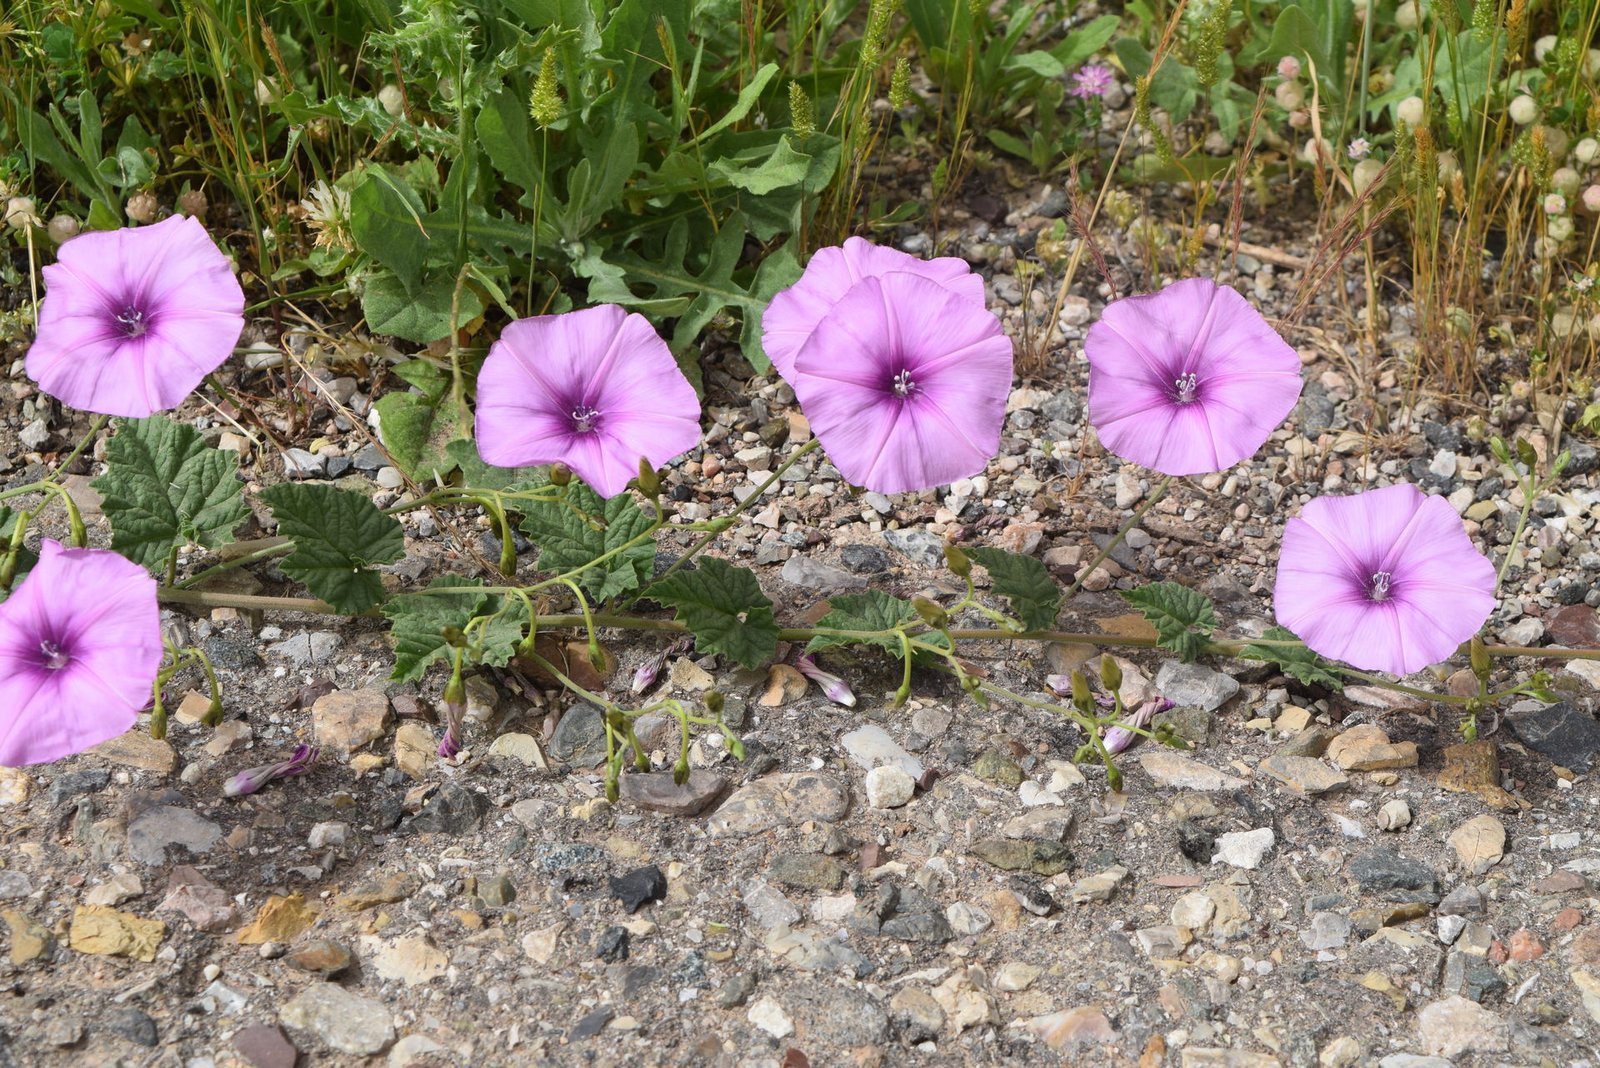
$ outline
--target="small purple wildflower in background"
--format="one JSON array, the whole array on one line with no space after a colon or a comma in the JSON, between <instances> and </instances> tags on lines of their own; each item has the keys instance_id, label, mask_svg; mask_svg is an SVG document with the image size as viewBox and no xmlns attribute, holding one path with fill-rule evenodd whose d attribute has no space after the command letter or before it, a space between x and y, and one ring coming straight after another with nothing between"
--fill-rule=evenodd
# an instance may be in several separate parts
<instances>
[{"instance_id":1,"label":"small purple wildflower in background","mask_svg":"<svg viewBox=\"0 0 1600 1068\"><path fill-rule=\"evenodd\" d=\"M848 684L841 678L826 671L820 667L811 655L803 655L796 660L796 668L805 677L818 684L824 694L831 702L847 707L855 707L856 698Z\"/></svg>"},{"instance_id":2,"label":"small purple wildflower in background","mask_svg":"<svg viewBox=\"0 0 1600 1068\"><path fill-rule=\"evenodd\" d=\"M1347 496L1315 498L1286 524L1274 594L1276 618L1317 653L1361 668L1405 675L1448 658L1477 631L1496 605L1494 566L1473 546L1453 508L1441 497L1426 496L1407 483Z\"/></svg>"},{"instance_id":3,"label":"small purple wildflower in background","mask_svg":"<svg viewBox=\"0 0 1600 1068\"><path fill-rule=\"evenodd\" d=\"M302 744L297 746L290 758L271 764L250 768L231 777L224 785L223 794L228 797L244 796L255 793L271 781L304 773L309 770L319 757L320 750L308 745Z\"/></svg>"},{"instance_id":4,"label":"small purple wildflower in background","mask_svg":"<svg viewBox=\"0 0 1600 1068\"><path fill-rule=\"evenodd\" d=\"M163 654L155 581L144 569L109 550L63 548L58 542L44 540L36 566L0 608L0 765L15 766L47 762L82 751L125 732L148 703Z\"/></svg>"},{"instance_id":5,"label":"small purple wildflower in background","mask_svg":"<svg viewBox=\"0 0 1600 1068\"><path fill-rule=\"evenodd\" d=\"M1349 142L1347 149L1348 157L1354 161L1359 161L1367 158L1371 149L1370 143L1365 137L1359 137Z\"/></svg>"},{"instance_id":6,"label":"small purple wildflower in background","mask_svg":"<svg viewBox=\"0 0 1600 1068\"><path fill-rule=\"evenodd\" d=\"M1110 67L1100 64L1089 64L1082 67L1073 74L1073 87L1070 91L1072 96L1082 99L1104 97L1114 86L1114 73Z\"/></svg>"},{"instance_id":7,"label":"small purple wildflower in background","mask_svg":"<svg viewBox=\"0 0 1600 1068\"><path fill-rule=\"evenodd\" d=\"M780 375L793 384L795 357L818 325L849 290L864 279L902 271L927 277L951 292L945 300L962 300L982 310L985 306L983 281L962 258L946 257L924 260L891 248L881 247L859 237L848 238L841 247L820 248L811 258L800 280L773 297L763 315L763 349Z\"/></svg>"},{"instance_id":8,"label":"small purple wildflower in background","mask_svg":"<svg viewBox=\"0 0 1600 1068\"><path fill-rule=\"evenodd\" d=\"M1292 411L1302 388L1299 357L1239 293L1205 278L1177 281L1158 293L1128 297L1109 304L1084 340L1090 366L1088 401L1090 419L1106 449L1127 460L1175 476L1222 471L1253 454Z\"/></svg>"},{"instance_id":9,"label":"small purple wildflower in background","mask_svg":"<svg viewBox=\"0 0 1600 1068\"><path fill-rule=\"evenodd\" d=\"M563 462L604 498L617 495L638 472L641 456L658 468L700 442L699 400L666 345L645 318L611 304L562 314L521 319L508 325L491 348L478 377L476 435L480 455L488 463L506 468Z\"/></svg>"},{"instance_id":10,"label":"small purple wildflower in background","mask_svg":"<svg viewBox=\"0 0 1600 1068\"><path fill-rule=\"evenodd\" d=\"M81 411L138 418L176 406L230 355L243 329L244 295L227 259L197 219L177 215L155 225L79 235L60 248L57 263L42 269L48 291L40 309L37 338L26 356L26 373L48 394Z\"/></svg>"},{"instance_id":11,"label":"small purple wildflower in background","mask_svg":"<svg viewBox=\"0 0 1600 1068\"><path fill-rule=\"evenodd\" d=\"M1012 373L1012 346L995 315L936 281L918 274L896 272L867 278L851 286L814 329L795 357L789 379L818 439L841 474L852 483L885 494L929 489L981 472L997 450Z\"/></svg>"}]
</instances>

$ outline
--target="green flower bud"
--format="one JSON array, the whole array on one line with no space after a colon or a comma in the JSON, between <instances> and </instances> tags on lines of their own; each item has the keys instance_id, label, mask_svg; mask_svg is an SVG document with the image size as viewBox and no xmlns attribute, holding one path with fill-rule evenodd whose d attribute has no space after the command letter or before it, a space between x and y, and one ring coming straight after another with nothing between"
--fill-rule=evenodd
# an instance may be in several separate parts
<instances>
[{"instance_id":1,"label":"green flower bud","mask_svg":"<svg viewBox=\"0 0 1600 1068\"><path fill-rule=\"evenodd\" d=\"M1114 765L1107 765L1107 778L1110 789L1115 792L1122 792L1123 782L1123 776L1119 769Z\"/></svg>"},{"instance_id":2,"label":"green flower bud","mask_svg":"<svg viewBox=\"0 0 1600 1068\"><path fill-rule=\"evenodd\" d=\"M713 689L707 692L704 699L705 706L710 714L721 719L724 707L724 697L719 690Z\"/></svg>"},{"instance_id":3,"label":"green flower bud","mask_svg":"<svg viewBox=\"0 0 1600 1068\"><path fill-rule=\"evenodd\" d=\"M572 470L563 463L556 463L551 465L549 474L550 482L558 487L565 487L570 484L572 477Z\"/></svg>"},{"instance_id":4,"label":"green flower bud","mask_svg":"<svg viewBox=\"0 0 1600 1068\"><path fill-rule=\"evenodd\" d=\"M1122 672L1114 657L1109 652L1102 656L1101 667L1101 679L1105 687L1114 693L1120 689L1122 678Z\"/></svg>"},{"instance_id":5,"label":"green flower bud","mask_svg":"<svg viewBox=\"0 0 1600 1068\"><path fill-rule=\"evenodd\" d=\"M1073 704L1081 711L1085 713L1091 712L1094 704L1092 694L1087 679L1081 670L1074 670L1071 676Z\"/></svg>"},{"instance_id":6,"label":"green flower bud","mask_svg":"<svg viewBox=\"0 0 1600 1068\"><path fill-rule=\"evenodd\" d=\"M1481 681L1487 681L1491 670L1491 661L1485 645L1480 636L1474 635L1470 643L1470 660L1473 673Z\"/></svg>"},{"instance_id":7,"label":"green flower bud","mask_svg":"<svg viewBox=\"0 0 1600 1068\"><path fill-rule=\"evenodd\" d=\"M660 481L658 473L646 457L640 457L639 464L638 486L641 492L646 496L654 500L660 496Z\"/></svg>"},{"instance_id":8,"label":"green flower bud","mask_svg":"<svg viewBox=\"0 0 1600 1068\"><path fill-rule=\"evenodd\" d=\"M943 548L945 562L950 571L959 577L966 578L970 575L972 565L970 559L958 545L946 542Z\"/></svg>"},{"instance_id":9,"label":"green flower bud","mask_svg":"<svg viewBox=\"0 0 1600 1068\"><path fill-rule=\"evenodd\" d=\"M675 785L682 786L687 782L690 776L690 767L686 758L681 757L675 766L673 772L673 780Z\"/></svg>"},{"instance_id":10,"label":"green flower bud","mask_svg":"<svg viewBox=\"0 0 1600 1068\"><path fill-rule=\"evenodd\" d=\"M948 614L943 607L932 601L919 595L912 598L912 604L918 616L929 625L937 629L943 629L948 626L949 620Z\"/></svg>"}]
</instances>

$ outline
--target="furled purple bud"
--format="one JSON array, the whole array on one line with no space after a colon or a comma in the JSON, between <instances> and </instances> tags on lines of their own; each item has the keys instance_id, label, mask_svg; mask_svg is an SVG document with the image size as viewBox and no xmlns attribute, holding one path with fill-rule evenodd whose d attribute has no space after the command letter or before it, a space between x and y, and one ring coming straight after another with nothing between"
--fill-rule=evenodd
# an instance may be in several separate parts
<instances>
[{"instance_id":1,"label":"furled purple bud","mask_svg":"<svg viewBox=\"0 0 1600 1068\"><path fill-rule=\"evenodd\" d=\"M846 707L854 707L856 699L849 685L839 677L823 670L810 655L803 655L796 662L796 667L803 676L817 683L829 700Z\"/></svg>"},{"instance_id":2,"label":"furled purple bud","mask_svg":"<svg viewBox=\"0 0 1600 1068\"><path fill-rule=\"evenodd\" d=\"M226 797L244 796L254 793L273 780L303 774L315 763L320 751L314 746L298 745L290 758L276 763L248 769L233 776L225 783L223 791Z\"/></svg>"},{"instance_id":3,"label":"furled purple bud","mask_svg":"<svg viewBox=\"0 0 1600 1068\"><path fill-rule=\"evenodd\" d=\"M1164 698L1155 698L1141 703L1126 720L1134 729L1147 727L1154 715L1173 707L1173 702ZM1105 749L1112 754L1120 753L1129 747L1137 736L1134 730L1124 726L1116 726L1106 729L1104 736Z\"/></svg>"}]
</instances>

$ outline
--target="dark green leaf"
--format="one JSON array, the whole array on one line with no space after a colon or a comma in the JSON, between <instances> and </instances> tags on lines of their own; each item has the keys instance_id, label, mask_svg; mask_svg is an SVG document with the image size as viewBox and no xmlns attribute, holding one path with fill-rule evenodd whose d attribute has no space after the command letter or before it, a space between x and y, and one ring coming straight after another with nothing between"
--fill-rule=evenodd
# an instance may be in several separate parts
<instances>
[{"instance_id":1,"label":"dark green leaf","mask_svg":"<svg viewBox=\"0 0 1600 1068\"><path fill-rule=\"evenodd\" d=\"M1159 646L1176 651L1184 662L1191 662L1199 656L1216 625L1212 603L1205 595L1174 582L1161 582L1122 592L1121 596L1140 610L1147 620L1157 627Z\"/></svg>"},{"instance_id":2,"label":"dark green leaf","mask_svg":"<svg viewBox=\"0 0 1600 1068\"><path fill-rule=\"evenodd\" d=\"M425 396L412 393L389 393L376 402L383 444L400 468L416 481L429 483L449 475L456 463L443 453L449 443L461 437L461 429L453 400L448 395L433 403Z\"/></svg>"},{"instance_id":3,"label":"dark green leaf","mask_svg":"<svg viewBox=\"0 0 1600 1068\"><path fill-rule=\"evenodd\" d=\"M375 166L368 169L366 177L350 195L350 227L358 247L395 273L408 292L415 294L421 281L430 238L423 226L424 207L415 193L381 167Z\"/></svg>"},{"instance_id":4,"label":"dark green leaf","mask_svg":"<svg viewBox=\"0 0 1600 1068\"><path fill-rule=\"evenodd\" d=\"M860 632L891 631L900 626L913 625L919 630L923 625L911 602L870 588L866 593L835 596L829 599L829 610L816 624L817 628ZM818 634L807 644L807 652L815 652L832 647L862 644L878 646L898 656L903 652L899 639L891 634L862 635L852 634ZM945 643L942 634L920 634L918 640Z\"/></svg>"},{"instance_id":5,"label":"dark green leaf","mask_svg":"<svg viewBox=\"0 0 1600 1068\"><path fill-rule=\"evenodd\" d=\"M194 428L160 417L125 421L107 444L108 470L91 484L103 497L103 510L113 529L112 548L150 569L161 567L172 548L192 542L213 549L233 541L233 530L249 513L237 475L238 453L209 446Z\"/></svg>"},{"instance_id":6,"label":"dark green leaf","mask_svg":"<svg viewBox=\"0 0 1600 1068\"><path fill-rule=\"evenodd\" d=\"M377 271L368 278L362 293L362 310L373 333L390 335L423 345L450 336L454 279L450 272L434 271L424 276L415 293L409 292L401 279L388 271ZM462 289L458 323L466 323L483 312L483 306L477 291L468 285Z\"/></svg>"},{"instance_id":7,"label":"dark green leaf","mask_svg":"<svg viewBox=\"0 0 1600 1068\"><path fill-rule=\"evenodd\" d=\"M643 596L676 609L676 618L687 625L695 637L697 651L727 655L746 667L755 668L771 660L775 654L779 631L770 600L764 595L753 572L713 557L700 557L696 569L680 571L648 587Z\"/></svg>"},{"instance_id":8,"label":"dark green leaf","mask_svg":"<svg viewBox=\"0 0 1600 1068\"><path fill-rule=\"evenodd\" d=\"M508 663L525 632L527 618L520 602L493 597L480 591L480 580L447 574L430 582L428 589L460 589L460 593L434 594L413 593L396 596L384 604L383 613L392 621L391 636L396 652L396 665L390 678L410 682L421 678L429 665L450 655L444 632L452 628L465 633L475 662L498 666ZM484 623L470 627L475 616L486 619Z\"/></svg>"},{"instance_id":9,"label":"dark green leaf","mask_svg":"<svg viewBox=\"0 0 1600 1068\"><path fill-rule=\"evenodd\" d=\"M965 550L968 556L989 571L994 592L1008 599L1015 614L1029 630L1051 630L1055 625L1062 599L1062 592L1044 565L1038 559L993 548L978 547Z\"/></svg>"},{"instance_id":10,"label":"dark green leaf","mask_svg":"<svg viewBox=\"0 0 1600 1068\"><path fill-rule=\"evenodd\" d=\"M540 548L538 567L546 571L564 572L585 565L649 529L653 520L625 492L605 501L575 479L568 489L568 502L536 502L528 506L522 528ZM641 586L651 577L656 547L651 539L646 539L582 573L580 582L594 600L603 601ZM592 525L585 517L597 517L604 525L602 530Z\"/></svg>"},{"instance_id":11,"label":"dark green leaf","mask_svg":"<svg viewBox=\"0 0 1600 1068\"><path fill-rule=\"evenodd\" d=\"M1334 669L1334 665L1306 647L1265 645L1249 643L1238 654L1241 659L1263 660L1276 664L1284 674L1305 684L1326 686L1337 692L1342 691L1343 681ZM1272 626L1265 631L1261 638L1271 641L1293 641L1298 637L1284 627Z\"/></svg>"},{"instance_id":12,"label":"dark green leaf","mask_svg":"<svg viewBox=\"0 0 1600 1068\"><path fill-rule=\"evenodd\" d=\"M279 533L292 539L296 549L281 563L282 571L303 582L311 592L342 613L360 613L383 599L384 593L380 575L368 565L394 562L404 555L403 529L397 519L382 513L367 496L331 486L289 483L266 488L260 496L269 504L278 523Z\"/></svg>"}]
</instances>

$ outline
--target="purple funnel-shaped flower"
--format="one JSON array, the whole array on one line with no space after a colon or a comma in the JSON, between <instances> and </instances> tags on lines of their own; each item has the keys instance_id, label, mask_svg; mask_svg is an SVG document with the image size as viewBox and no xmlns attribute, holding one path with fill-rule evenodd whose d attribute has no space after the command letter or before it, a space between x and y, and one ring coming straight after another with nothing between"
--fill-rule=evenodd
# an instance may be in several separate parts
<instances>
[{"instance_id":1,"label":"purple funnel-shaped flower","mask_svg":"<svg viewBox=\"0 0 1600 1068\"><path fill-rule=\"evenodd\" d=\"M125 732L151 700L151 688L163 656L155 582L143 568L108 550L66 548L48 539L41 544L39 561L0 609L0 765L11 766L48 762L86 749Z\"/></svg>"},{"instance_id":2,"label":"purple funnel-shaped flower","mask_svg":"<svg viewBox=\"0 0 1600 1068\"><path fill-rule=\"evenodd\" d=\"M1085 349L1090 365L1088 412L1103 445L1118 456L1172 476L1225 470L1255 452L1291 412L1302 390L1299 356L1236 291L1204 279L1188 279L1174 283L1157 294L1128 297L1110 304L1086 336Z\"/></svg>"},{"instance_id":3,"label":"purple funnel-shaped flower","mask_svg":"<svg viewBox=\"0 0 1600 1068\"><path fill-rule=\"evenodd\" d=\"M864 279L899 272L921 275L943 286L952 295L942 298L941 303L954 297L983 310L985 303L983 282L963 259L946 257L926 261L894 249L877 246L860 237L850 237L842 247L821 248L812 256L799 282L774 296L763 315L763 348L781 376L793 384L795 357L817 326L852 287Z\"/></svg>"},{"instance_id":4,"label":"purple funnel-shaped flower","mask_svg":"<svg viewBox=\"0 0 1600 1068\"><path fill-rule=\"evenodd\" d=\"M230 355L243 329L244 294L226 258L197 219L175 216L151 226L83 234L62 245L56 263L43 269L48 292L40 310L37 338L26 356L26 372L46 392L74 408L109 415L141 418L176 406Z\"/></svg>"},{"instance_id":5,"label":"purple funnel-shaped flower","mask_svg":"<svg viewBox=\"0 0 1600 1068\"><path fill-rule=\"evenodd\" d=\"M994 315L936 282L916 274L892 273L865 279L850 288L817 325L796 357L790 381L817 437L840 472L850 482L883 493L923 490L980 472L997 450L1012 373L1012 346Z\"/></svg>"},{"instance_id":6,"label":"purple funnel-shaped flower","mask_svg":"<svg viewBox=\"0 0 1600 1068\"><path fill-rule=\"evenodd\" d=\"M487 356L477 383L476 437L481 457L490 464L512 467L563 462L603 497L616 496L638 472L640 456L658 468L700 442L699 400L665 344L644 317L611 304L563 314L522 319L508 325Z\"/></svg>"},{"instance_id":7,"label":"purple funnel-shaped flower","mask_svg":"<svg viewBox=\"0 0 1600 1068\"><path fill-rule=\"evenodd\" d=\"M1316 498L1286 524L1274 594L1277 619L1317 653L1361 668L1405 675L1447 658L1474 635L1495 606L1496 576L1492 564L1473 546L1453 508L1440 497L1427 497L1407 483L1348 496Z\"/></svg>"}]
</instances>

